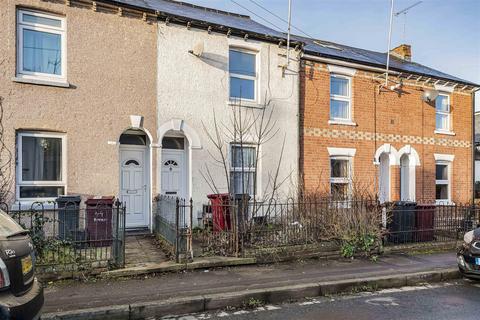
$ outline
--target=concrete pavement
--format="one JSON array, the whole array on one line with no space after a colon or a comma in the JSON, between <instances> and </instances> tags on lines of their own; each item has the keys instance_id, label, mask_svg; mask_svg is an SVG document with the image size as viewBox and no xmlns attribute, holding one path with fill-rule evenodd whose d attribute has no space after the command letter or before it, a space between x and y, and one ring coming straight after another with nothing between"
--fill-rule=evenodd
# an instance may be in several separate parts
<instances>
[{"instance_id":1,"label":"concrete pavement","mask_svg":"<svg viewBox=\"0 0 480 320\"><path fill-rule=\"evenodd\" d=\"M122 319L126 312L129 318L133 311L139 315L158 315L157 311L165 313L192 312L229 306L235 306L250 296L256 296L266 300L275 300L279 302L292 299L329 294L361 287L375 286L379 288L403 286L409 284L430 281L439 281L458 276L456 269L455 252L426 255L391 255L380 258L376 263L364 260L344 261L322 261L310 260L301 262L254 266L246 266L205 270L160 275L138 279L106 279L91 283L76 283L68 282L46 288L45 295L46 302L44 310L47 314L44 318L70 318L79 310L89 309L101 314L115 309ZM171 307L174 299L177 309Z\"/></svg>"}]
</instances>

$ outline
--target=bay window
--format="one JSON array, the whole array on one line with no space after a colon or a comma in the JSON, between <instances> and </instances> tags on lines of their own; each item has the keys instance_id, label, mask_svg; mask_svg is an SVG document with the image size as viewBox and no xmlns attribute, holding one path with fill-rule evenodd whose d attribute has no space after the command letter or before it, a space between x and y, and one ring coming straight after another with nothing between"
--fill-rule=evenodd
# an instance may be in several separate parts
<instances>
[{"instance_id":1,"label":"bay window","mask_svg":"<svg viewBox=\"0 0 480 320\"><path fill-rule=\"evenodd\" d=\"M61 134L51 133L29 132L20 132L17 136L17 152L18 156L17 167L17 182L16 191L18 200L52 200L56 198L60 195L64 195L66 191L66 179L65 175L66 169L66 147L65 136Z\"/></svg>"}]
</instances>

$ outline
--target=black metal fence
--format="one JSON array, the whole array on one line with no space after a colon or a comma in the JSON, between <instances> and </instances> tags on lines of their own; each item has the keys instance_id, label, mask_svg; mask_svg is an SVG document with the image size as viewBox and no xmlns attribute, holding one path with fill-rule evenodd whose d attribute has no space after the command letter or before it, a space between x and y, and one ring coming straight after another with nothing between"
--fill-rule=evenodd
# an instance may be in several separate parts
<instances>
[{"instance_id":1,"label":"black metal fence","mask_svg":"<svg viewBox=\"0 0 480 320\"><path fill-rule=\"evenodd\" d=\"M159 195L154 202L154 231L157 237L162 239L165 248L172 257L174 257L176 262L186 259L189 260L193 259L192 229L193 209L193 205L192 200L188 201L177 197L172 197L163 195Z\"/></svg>"},{"instance_id":2,"label":"black metal fence","mask_svg":"<svg viewBox=\"0 0 480 320\"><path fill-rule=\"evenodd\" d=\"M202 230L198 237L203 253L230 256L242 255L246 251L260 249L327 242L340 242L359 235L374 237L387 246L411 243L440 242L455 241L462 238L464 233L479 223L480 207L468 205L397 203L381 204L377 201L368 199L341 201L330 199L317 199L277 201L272 200L263 202L250 201L246 199L232 199L226 195L220 195L203 206Z\"/></svg>"},{"instance_id":3,"label":"black metal fence","mask_svg":"<svg viewBox=\"0 0 480 320\"><path fill-rule=\"evenodd\" d=\"M89 204L80 207L79 202L35 202L28 206L19 203L10 207L4 203L0 203L0 208L6 212L25 229L29 231L37 256L37 267L44 272L70 270L83 270L106 267L123 267L125 259L125 206L117 200L116 202L108 202L96 201L95 205Z\"/></svg>"},{"instance_id":4,"label":"black metal fence","mask_svg":"<svg viewBox=\"0 0 480 320\"><path fill-rule=\"evenodd\" d=\"M445 242L461 240L465 232L473 229L479 222L480 207L469 205L425 204L407 203L394 204L384 209L384 220L386 220L386 234L384 241L384 245L394 245L411 243L430 242Z\"/></svg>"},{"instance_id":5,"label":"black metal fence","mask_svg":"<svg viewBox=\"0 0 480 320\"><path fill-rule=\"evenodd\" d=\"M208 204L203 206L203 229L201 237L202 247L204 253L239 256L243 251L269 248L311 244L341 239L344 235L344 231L361 228L369 232L378 232L381 226L381 209L375 201L368 200L348 201L310 200L297 201L292 199L283 202L279 201L252 202L245 198L232 199L225 197L223 198L210 200ZM376 229L369 231L368 228Z\"/></svg>"}]
</instances>

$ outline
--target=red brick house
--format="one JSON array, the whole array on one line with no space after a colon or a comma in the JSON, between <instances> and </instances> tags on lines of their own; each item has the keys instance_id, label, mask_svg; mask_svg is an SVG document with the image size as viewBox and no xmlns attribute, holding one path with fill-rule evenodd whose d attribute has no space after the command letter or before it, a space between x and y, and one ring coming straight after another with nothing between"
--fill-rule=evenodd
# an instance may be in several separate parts
<instances>
[{"instance_id":1,"label":"red brick house","mask_svg":"<svg viewBox=\"0 0 480 320\"><path fill-rule=\"evenodd\" d=\"M360 192L378 196L380 201L410 200L415 201L435 201L439 203L467 202L472 199L473 132L472 128L474 95L478 85L421 65L411 61L410 47L404 45L391 50L389 81L385 84L387 55L328 42L305 39L306 44L301 66L300 83L300 170L305 192L347 198Z\"/></svg>"}]
</instances>

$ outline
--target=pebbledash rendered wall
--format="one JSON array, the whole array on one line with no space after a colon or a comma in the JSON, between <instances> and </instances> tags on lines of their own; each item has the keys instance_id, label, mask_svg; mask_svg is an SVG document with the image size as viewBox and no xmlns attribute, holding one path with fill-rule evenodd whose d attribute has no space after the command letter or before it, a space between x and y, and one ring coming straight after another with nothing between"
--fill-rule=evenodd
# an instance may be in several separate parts
<instances>
[{"instance_id":1,"label":"pebbledash rendered wall","mask_svg":"<svg viewBox=\"0 0 480 320\"><path fill-rule=\"evenodd\" d=\"M379 166L374 164L374 157L378 148L385 144L391 144L397 151L408 144L417 151L421 163L416 168L416 199L435 200L435 154L445 154L454 155L452 171L451 200L455 202L469 202L472 194L472 100L471 92L464 92L457 89L450 95L452 130L456 135L435 134L435 106L422 101L422 90L428 88L415 85L414 81L410 82L406 81L401 95L394 92L386 92L378 93L378 82L373 80L378 74L357 69L352 81L352 109L354 126L328 124L330 103L330 74L326 64L302 59L300 84L301 92L300 110L301 118L301 149L300 162L302 178L307 192L329 192L330 165L327 147L355 148L356 152L353 158L353 181L372 194L378 193ZM400 167L394 164L391 168L391 200L400 200Z\"/></svg>"},{"instance_id":2,"label":"pebbledash rendered wall","mask_svg":"<svg viewBox=\"0 0 480 320\"><path fill-rule=\"evenodd\" d=\"M155 21L144 21L139 17L119 16L116 11L103 10L100 6L95 13L90 3L80 7L74 0L69 7L62 1L18 0L1 0L0 5L0 90L0 94L4 99L4 134L8 148L15 154L16 130L30 130L53 131L65 133L67 138L67 190L68 194L95 195L119 195L119 181L118 146L107 142L118 141L119 137L131 124L130 115L143 115L145 127L153 136L156 144L156 109L157 29ZM67 50L67 80L70 84L69 88L21 83L13 81L16 71L16 8L27 8L61 15L66 18ZM155 170L155 158L151 169ZM12 184L12 196L15 189Z\"/></svg>"},{"instance_id":3,"label":"pebbledash rendered wall","mask_svg":"<svg viewBox=\"0 0 480 320\"><path fill-rule=\"evenodd\" d=\"M214 123L214 111L221 131L226 132L224 126L231 124L232 108L229 102L229 47L241 48L257 52L258 91L259 97L257 104L240 107L245 109L259 108L266 99L275 108L274 117L278 131L273 140L261 145L259 165L259 198L265 197L268 187L269 174L274 176L279 161L282 142L285 136L285 151L281 162L279 179L286 179L279 192L279 196L292 195L295 191L298 172L299 129L298 123L299 86L298 69L299 63L298 54L292 50L292 60L287 73L284 77L280 65L285 64L285 48L279 48L278 44L228 37L224 34L208 33L203 30L188 29L184 26L166 25L159 22L158 41L158 109L159 141L165 134L165 130L174 127L188 126L191 135L196 135L198 144L191 151L189 167L190 182L189 195L193 198L196 211L199 215L202 209L201 204L208 202L207 195L215 192L201 175L206 173L205 165L210 168L220 192L227 192L227 188L224 170L213 159L209 153L217 155L216 150L206 133L204 126L213 134ZM203 42L204 51L200 58L188 52ZM161 190L160 179L156 179L160 184L156 187Z\"/></svg>"}]
</instances>

